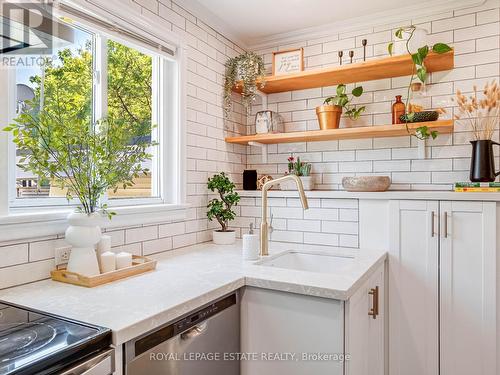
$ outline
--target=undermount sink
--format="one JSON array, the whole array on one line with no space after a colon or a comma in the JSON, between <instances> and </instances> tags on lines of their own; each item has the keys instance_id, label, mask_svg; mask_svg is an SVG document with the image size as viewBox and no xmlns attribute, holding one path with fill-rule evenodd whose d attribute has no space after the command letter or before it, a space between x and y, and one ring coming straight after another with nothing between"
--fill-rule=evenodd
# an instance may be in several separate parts
<instances>
[{"instance_id":1,"label":"undermount sink","mask_svg":"<svg viewBox=\"0 0 500 375\"><path fill-rule=\"evenodd\" d=\"M329 254L325 253L319 253L296 251L288 251L254 263L257 265L296 270L302 271L332 274L344 270L352 265L354 257Z\"/></svg>"}]
</instances>

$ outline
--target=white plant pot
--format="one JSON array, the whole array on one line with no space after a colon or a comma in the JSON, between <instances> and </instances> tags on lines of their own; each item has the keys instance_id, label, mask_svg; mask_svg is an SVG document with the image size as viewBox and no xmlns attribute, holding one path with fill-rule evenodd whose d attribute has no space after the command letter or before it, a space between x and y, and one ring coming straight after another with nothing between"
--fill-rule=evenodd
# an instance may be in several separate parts
<instances>
[{"instance_id":1,"label":"white plant pot","mask_svg":"<svg viewBox=\"0 0 500 375\"><path fill-rule=\"evenodd\" d=\"M312 176L301 176L299 177L302 182L304 190L309 191L314 189L314 180ZM280 189L283 190L297 190L297 186L295 182L296 181L290 180L280 183Z\"/></svg>"},{"instance_id":2,"label":"white plant pot","mask_svg":"<svg viewBox=\"0 0 500 375\"><path fill-rule=\"evenodd\" d=\"M227 245L234 244L236 240L236 232L233 230L225 231L225 232L217 230L216 230L214 231L213 232L213 241L215 244L222 245Z\"/></svg>"},{"instance_id":3,"label":"white plant pot","mask_svg":"<svg viewBox=\"0 0 500 375\"><path fill-rule=\"evenodd\" d=\"M65 239L72 247L67 267L68 271L87 276L91 276L100 274L98 261L94 246L98 243L101 237L101 233L100 226L103 221L102 216L97 213L89 215L82 213L74 213L69 214L68 219L69 225L65 233Z\"/></svg>"}]
</instances>

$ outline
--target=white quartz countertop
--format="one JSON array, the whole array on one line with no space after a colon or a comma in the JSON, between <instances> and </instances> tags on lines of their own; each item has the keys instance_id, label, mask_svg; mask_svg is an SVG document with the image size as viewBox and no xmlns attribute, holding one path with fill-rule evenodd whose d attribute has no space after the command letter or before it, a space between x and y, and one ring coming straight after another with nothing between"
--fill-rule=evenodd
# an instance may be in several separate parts
<instances>
[{"instance_id":1,"label":"white quartz countertop","mask_svg":"<svg viewBox=\"0 0 500 375\"><path fill-rule=\"evenodd\" d=\"M323 247L295 244L271 243L270 250L271 255L288 250L315 250L326 251L333 254L355 256L351 266L334 274L305 272L258 265L251 261L243 261L241 254L241 241L233 245L216 245L212 243L200 244L169 252L156 257L158 265L155 271L93 288L80 287L48 280L24 285L0 291L0 300L109 328L113 331L113 344L119 345L148 331L175 319L224 295L247 285L333 299L346 300L386 258L386 251L376 250Z\"/></svg>"},{"instance_id":2,"label":"white quartz countertop","mask_svg":"<svg viewBox=\"0 0 500 375\"><path fill-rule=\"evenodd\" d=\"M351 192L340 190L312 190L306 192L306 197L311 198L350 199L383 200L443 200L466 201L500 201L500 193L492 192L465 192L443 191L413 191L391 190L383 192ZM267 193L271 197L298 197L297 191L290 191L272 190ZM260 197L262 191L238 190L238 193L243 197Z\"/></svg>"}]
</instances>

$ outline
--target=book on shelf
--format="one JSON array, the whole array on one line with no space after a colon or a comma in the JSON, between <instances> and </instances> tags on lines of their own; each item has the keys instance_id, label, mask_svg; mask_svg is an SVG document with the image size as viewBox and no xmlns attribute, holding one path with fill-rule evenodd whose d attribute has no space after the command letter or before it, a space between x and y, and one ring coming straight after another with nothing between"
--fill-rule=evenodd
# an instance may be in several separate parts
<instances>
[{"instance_id":1,"label":"book on shelf","mask_svg":"<svg viewBox=\"0 0 500 375\"><path fill-rule=\"evenodd\" d=\"M455 189L460 188L500 188L500 182L456 182L455 185Z\"/></svg>"},{"instance_id":2,"label":"book on shelf","mask_svg":"<svg viewBox=\"0 0 500 375\"><path fill-rule=\"evenodd\" d=\"M457 192L500 192L500 187L455 187L454 191Z\"/></svg>"}]
</instances>

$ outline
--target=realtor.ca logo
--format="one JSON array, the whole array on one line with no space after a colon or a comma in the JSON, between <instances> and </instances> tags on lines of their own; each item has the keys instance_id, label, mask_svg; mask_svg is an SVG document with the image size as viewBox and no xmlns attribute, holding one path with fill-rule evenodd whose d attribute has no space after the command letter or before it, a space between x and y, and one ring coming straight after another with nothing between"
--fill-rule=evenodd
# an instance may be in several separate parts
<instances>
[{"instance_id":1,"label":"realtor.ca logo","mask_svg":"<svg viewBox=\"0 0 500 375\"><path fill-rule=\"evenodd\" d=\"M1 6L1 23L0 56L5 57L9 55L52 55L53 41L54 30L56 25L53 21L51 4L40 0L35 2L19 2L0 0Z\"/></svg>"}]
</instances>

